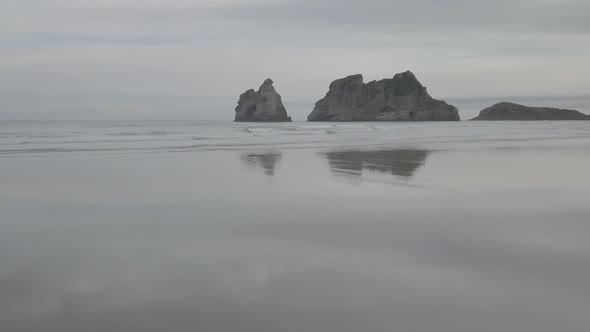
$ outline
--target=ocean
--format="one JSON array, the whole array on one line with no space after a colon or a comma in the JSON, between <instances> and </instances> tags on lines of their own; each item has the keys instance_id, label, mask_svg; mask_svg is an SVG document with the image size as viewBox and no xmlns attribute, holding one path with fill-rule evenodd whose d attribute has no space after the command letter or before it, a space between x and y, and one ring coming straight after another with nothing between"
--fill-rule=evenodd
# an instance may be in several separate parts
<instances>
[{"instance_id":1,"label":"ocean","mask_svg":"<svg viewBox=\"0 0 590 332\"><path fill-rule=\"evenodd\" d=\"M239 123L215 121L0 121L0 331L320 331L324 332L381 331L495 332L500 331L590 331L590 279L590 121L391 123Z\"/></svg>"}]
</instances>

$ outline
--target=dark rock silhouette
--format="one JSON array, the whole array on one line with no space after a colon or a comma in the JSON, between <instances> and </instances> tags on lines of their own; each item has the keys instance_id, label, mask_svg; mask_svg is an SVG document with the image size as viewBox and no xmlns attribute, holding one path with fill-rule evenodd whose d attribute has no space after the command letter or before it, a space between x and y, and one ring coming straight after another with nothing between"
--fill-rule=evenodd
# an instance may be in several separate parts
<instances>
[{"instance_id":1,"label":"dark rock silhouette","mask_svg":"<svg viewBox=\"0 0 590 332\"><path fill-rule=\"evenodd\" d=\"M460 120L457 108L443 101L434 99L429 95L426 88L420 83L412 72L397 73L393 78L363 83L363 76L359 74L336 80L330 84L329 90L325 97L316 103L313 112L307 117L308 121L456 121Z\"/></svg>"},{"instance_id":2,"label":"dark rock silhouette","mask_svg":"<svg viewBox=\"0 0 590 332\"><path fill-rule=\"evenodd\" d=\"M275 91L272 79L266 79L257 92L252 89L248 90L241 95L238 102L238 105L235 109L236 113L235 118L235 122L291 122L291 118L289 117L285 108L282 102L281 96Z\"/></svg>"},{"instance_id":3,"label":"dark rock silhouette","mask_svg":"<svg viewBox=\"0 0 590 332\"><path fill-rule=\"evenodd\" d=\"M506 102L502 102L482 110L478 116L471 120L522 120L526 121L537 120L590 120L590 116L584 114L575 110L541 107L529 107L513 103Z\"/></svg>"}]
</instances>

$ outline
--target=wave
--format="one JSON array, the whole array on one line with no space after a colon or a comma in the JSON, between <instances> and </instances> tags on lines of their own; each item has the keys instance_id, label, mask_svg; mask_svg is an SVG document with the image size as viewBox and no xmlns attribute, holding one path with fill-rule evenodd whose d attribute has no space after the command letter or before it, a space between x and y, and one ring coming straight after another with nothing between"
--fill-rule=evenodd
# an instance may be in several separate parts
<instances>
[{"instance_id":1,"label":"wave","mask_svg":"<svg viewBox=\"0 0 590 332\"><path fill-rule=\"evenodd\" d=\"M327 125L294 126L261 127L251 127L240 129L241 132L249 134L251 136L289 136L322 135L328 134L329 135L338 133L355 132L371 132L369 131L380 130L374 126L366 125L342 125L331 124Z\"/></svg>"},{"instance_id":2,"label":"wave","mask_svg":"<svg viewBox=\"0 0 590 332\"><path fill-rule=\"evenodd\" d=\"M131 153L154 152L180 152L210 150L326 148L338 146L426 145L439 147L445 144L463 144L471 146L510 146L529 141L577 139L590 139L590 123L529 123L525 127L524 123L485 123L462 122L458 123L312 123L245 125L221 124L180 127L163 124L161 129L150 129L134 130L130 124L127 128L114 129L115 126L101 128L91 127L76 135L71 134L72 128L55 127L31 128L30 134L19 129L2 131L19 135L0 135L0 153L3 157L11 155L74 153ZM581 144L587 144L586 140L580 140Z\"/></svg>"},{"instance_id":3,"label":"wave","mask_svg":"<svg viewBox=\"0 0 590 332\"><path fill-rule=\"evenodd\" d=\"M256 127L254 128L245 128L243 131L247 133L251 133L255 134L272 132L274 129L271 127Z\"/></svg>"},{"instance_id":4,"label":"wave","mask_svg":"<svg viewBox=\"0 0 590 332\"><path fill-rule=\"evenodd\" d=\"M151 130L153 131L141 132L136 132L126 131L115 133L108 133L105 135L112 136L163 136L168 135L181 134L178 132L172 132L156 130Z\"/></svg>"}]
</instances>

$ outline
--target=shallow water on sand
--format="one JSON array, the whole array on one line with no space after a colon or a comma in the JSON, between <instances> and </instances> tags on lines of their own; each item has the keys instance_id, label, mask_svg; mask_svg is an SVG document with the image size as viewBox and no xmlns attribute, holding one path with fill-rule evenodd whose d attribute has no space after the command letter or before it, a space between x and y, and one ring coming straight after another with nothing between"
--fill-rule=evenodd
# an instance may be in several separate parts
<instances>
[{"instance_id":1,"label":"shallow water on sand","mask_svg":"<svg viewBox=\"0 0 590 332\"><path fill-rule=\"evenodd\" d=\"M454 331L528 331L590 331L590 206L590 122L399 123L309 124L258 124L158 122L0 123L0 331Z\"/></svg>"}]
</instances>

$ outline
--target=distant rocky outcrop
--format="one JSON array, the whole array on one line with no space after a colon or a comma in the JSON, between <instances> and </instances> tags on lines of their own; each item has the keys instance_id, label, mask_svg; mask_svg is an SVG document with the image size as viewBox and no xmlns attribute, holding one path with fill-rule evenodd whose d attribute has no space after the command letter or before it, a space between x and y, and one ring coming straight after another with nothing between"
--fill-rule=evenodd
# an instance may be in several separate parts
<instances>
[{"instance_id":1,"label":"distant rocky outcrop","mask_svg":"<svg viewBox=\"0 0 590 332\"><path fill-rule=\"evenodd\" d=\"M502 102L482 110L478 116L471 120L521 120L525 121L538 120L590 120L590 116L584 114L575 110L541 107L529 107L513 103L506 102Z\"/></svg>"},{"instance_id":2,"label":"distant rocky outcrop","mask_svg":"<svg viewBox=\"0 0 590 332\"><path fill-rule=\"evenodd\" d=\"M291 122L291 118L289 117L285 108L282 102L281 96L277 93L273 86L273 81L270 79L266 79L257 92L251 89L241 94L238 102L238 106L235 109L236 113L235 118L235 122Z\"/></svg>"},{"instance_id":3,"label":"distant rocky outcrop","mask_svg":"<svg viewBox=\"0 0 590 332\"><path fill-rule=\"evenodd\" d=\"M308 121L456 121L460 120L457 108L443 101L434 99L429 95L425 87L420 83L412 72L397 73L393 78L363 83L363 76L359 74L336 80L330 84L329 90L325 97L316 103L313 112L307 117Z\"/></svg>"}]
</instances>

